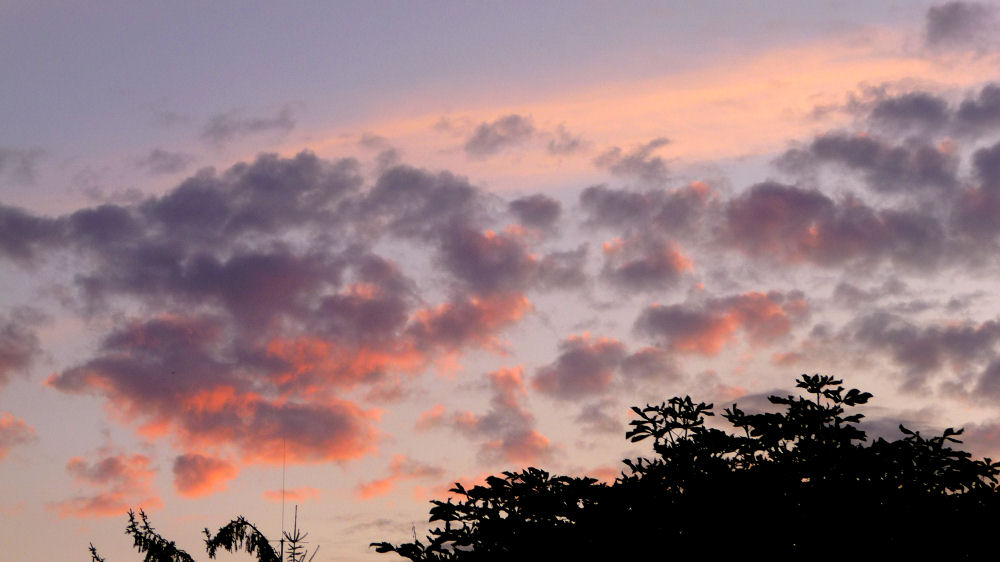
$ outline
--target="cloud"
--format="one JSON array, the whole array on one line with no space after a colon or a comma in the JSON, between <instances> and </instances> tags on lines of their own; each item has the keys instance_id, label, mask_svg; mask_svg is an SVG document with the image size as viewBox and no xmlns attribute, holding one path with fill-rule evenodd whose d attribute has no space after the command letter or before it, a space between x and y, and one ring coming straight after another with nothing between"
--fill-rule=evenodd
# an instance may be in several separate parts
<instances>
[{"instance_id":1,"label":"cloud","mask_svg":"<svg viewBox=\"0 0 1000 562\"><path fill-rule=\"evenodd\" d=\"M491 230L483 231L468 228L463 225L456 225L442 233L441 252L442 265L475 294L481 294L518 291L526 287L537 272L538 262L530 253L526 242L518 231L496 232Z\"/></svg>"},{"instance_id":2,"label":"cloud","mask_svg":"<svg viewBox=\"0 0 1000 562\"><path fill-rule=\"evenodd\" d=\"M150 459L143 455L119 455L101 457L92 463L81 457L73 457L66 465L67 471L77 484L94 490L91 494L77 496L70 499L50 504L49 508L58 511L60 518L71 517L87 518L94 517L119 517L137 506L145 510L157 509L162 506L162 502L151 486L156 471L150 467L151 463Z\"/></svg>"},{"instance_id":3,"label":"cloud","mask_svg":"<svg viewBox=\"0 0 1000 562\"><path fill-rule=\"evenodd\" d=\"M35 428L28 425L23 419L17 418L8 412L0 412L0 462L9 454L11 449L17 446L24 445L37 441L37 436Z\"/></svg>"},{"instance_id":4,"label":"cloud","mask_svg":"<svg viewBox=\"0 0 1000 562\"><path fill-rule=\"evenodd\" d=\"M563 125L559 125L553 134L554 138L549 141L547 145L547 150L550 154L558 156L569 155L579 152L585 149L588 143L580 136L571 134Z\"/></svg>"},{"instance_id":5,"label":"cloud","mask_svg":"<svg viewBox=\"0 0 1000 562\"><path fill-rule=\"evenodd\" d=\"M929 8L926 15L925 44L932 49L958 49L969 48L980 49L985 47L989 42L995 29L996 17L996 7L984 3L955 1Z\"/></svg>"},{"instance_id":6,"label":"cloud","mask_svg":"<svg viewBox=\"0 0 1000 562\"><path fill-rule=\"evenodd\" d=\"M357 491L359 496L365 500L384 495L392 491L400 480L416 479L439 478L444 475L444 469L416 461L404 455L395 455L389 465L389 476L359 484Z\"/></svg>"},{"instance_id":7,"label":"cloud","mask_svg":"<svg viewBox=\"0 0 1000 562\"><path fill-rule=\"evenodd\" d=\"M946 100L938 96L926 92L914 91L882 99L875 104L870 113L869 118L873 123L895 133L907 133L914 132L932 134L945 130L951 118L951 112Z\"/></svg>"},{"instance_id":8,"label":"cloud","mask_svg":"<svg viewBox=\"0 0 1000 562\"><path fill-rule=\"evenodd\" d=\"M693 268L691 260L679 250L676 244L649 237L635 237L624 240L618 239L603 244L604 264L602 271L603 277L620 289L629 292L660 291L676 286L682 275Z\"/></svg>"},{"instance_id":9,"label":"cloud","mask_svg":"<svg viewBox=\"0 0 1000 562\"><path fill-rule=\"evenodd\" d=\"M358 205L361 216L368 224L385 228L390 234L404 238L436 239L442 230L457 224L472 226L484 222L487 203L481 191L469 183L467 179L447 172L434 173L403 165L385 170Z\"/></svg>"},{"instance_id":10,"label":"cloud","mask_svg":"<svg viewBox=\"0 0 1000 562\"><path fill-rule=\"evenodd\" d=\"M941 261L946 241L944 228L936 218L913 211L871 208L858 199L850 196L838 203L815 189L806 189L774 182L765 182L756 185L726 203L723 242L751 256L787 262L808 262L830 266L852 261L875 262L883 258L910 267L932 267Z\"/></svg>"},{"instance_id":11,"label":"cloud","mask_svg":"<svg viewBox=\"0 0 1000 562\"><path fill-rule=\"evenodd\" d=\"M309 487L301 487L297 488L284 490L266 490L262 493L262 497L267 500L273 502L278 503L285 501L296 503L303 503L311 500L318 499L321 495L321 490Z\"/></svg>"},{"instance_id":12,"label":"cloud","mask_svg":"<svg viewBox=\"0 0 1000 562\"><path fill-rule=\"evenodd\" d=\"M417 421L414 426L416 430L425 430L440 426L444 423L444 418L446 410L444 404L438 404L421 413Z\"/></svg>"},{"instance_id":13,"label":"cloud","mask_svg":"<svg viewBox=\"0 0 1000 562\"><path fill-rule=\"evenodd\" d=\"M506 148L519 144L531 138L536 131L531 118L515 114L510 114L498 118L490 123L484 122L477 126L470 137L465 141L464 148L469 157L484 158L495 154Z\"/></svg>"},{"instance_id":14,"label":"cloud","mask_svg":"<svg viewBox=\"0 0 1000 562\"><path fill-rule=\"evenodd\" d=\"M635 321L634 328L636 332L656 340L661 346L672 351L710 356L716 355L732 342L738 332L742 332L751 345L764 346L772 344L786 337L795 325L807 318L808 306L803 294L793 291L788 293L774 292L765 293L753 292L728 297L711 299L700 305L653 305L646 308Z\"/></svg>"},{"instance_id":15,"label":"cloud","mask_svg":"<svg viewBox=\"0 0 1000 562\"><path fill-rule=\"evenodd\" d=\"M677 380L680 376L678 367L672 354L666 350L655 347L647 346L625 357L621 366L622 373L631 380Z\"/></svg>"},{"instance_id":16,"label":"cloud","mask_svg":"<svg viewBox=\"0 0 1000 562\"><path fill-rule=\"evenodd\" d=\"M522 316L532 309L532 304L522 295L517 293L464 298L450 301L434 307L419 310L415 313L407 331L420 349L435 349L447 352L456 351L467 345L474 345L487 348L500 349L501 345L496 336L497 332L519 320Z\"/></svg>"},{"instance_id":17,"label":"cloud","mask_svg":"<svg viewBox=\"0 0 1000 562\"><path fill-rule=\"evenodd\" d=\"M926 326L919 326L898 315L878 310L857 318L845 328L853 341L870 351L876 350L886 352L903 370L904 386L911 389L918 388L927 380L948 366L960 371L995 358L995 346L1000 340L1000 324L996 319L980 323L966 322ZM990 377L988 368L979 384L982 392L988 391Z\"/></svg>"},{"instance_id":18,"label":"cloud","mask_svg":"<svg viewBox=\"0 0 1000 562\"><path fill-rule=\"evenodd\" d=\"M901 145L895 145L871 136L840 133L827 133L814 138L808 149L810 157L821 163L831 163L863 174L867 186L877 192L897 192L925 188L948 188L957 184L958 155L944 146L934 146L923 142L911 140Z\"/></svg>"},{"instance_id":19,"label":"cloud","mask_svg":"<svg viewBox=\"0 0 1000 562\"><path fill-rule=\"evenodd\" d=\"M452 427L471 436L493 436L521 434L525 431L531 429L534 423L534 416L521 403L521 399L526 396L522 367L500 369L487 374L492 393L490 410L484 415L477 415L470 412L460 412L453 415L450 421Z\"/></svg>"},{"instance_id":20,"label":"cloud","mask_svg":"<svg viewBox=\"0 0 1000 562\"><path fill-rule=\"evenodd\" d=\"M663 158L653 154L661 147L669 144L669 140L661 137L639 145L627 152L616 146L608 149L594 159L594 163L597 167L606 169L615 176L637 179L642 182L650 184L659 184L669 180L669 175L666 163Z\"/></svg>"},{"instance_id":21,"label":"cloud","mask_svg":"<svg viewBox=\"0 0 1000 562\"><path fill-rule=\"evenodd\" d=\"M993 133L1000 127L1000 86L992 82L983 86L976 97L968 97L960 103L954 115L954 129L960 134L971 136L976 136Z\"/></svg>"},{"instance_id":22,"label":"cloud","mask_svg":"<svg viewBox=\"0 0 1000 562\"><path fill-rule=\"evenodd\" d=\"M175 458L173 466L174 484L176 491L182 496L192 498L209 495L226 489L227 482L237 476L239 472L239 468L233 464L222 459L196 454L184 454Z\"/></svg>"},{"instance_id":23,"label":"cloud","mask_svg":"<svg viewBox=\"0 0 1000 562\"><path fill-rule=\"evenodd\" d=\"M609 409L613 409L617 407L616 403L613 399L607 398L604 398L594 403L583 406L574 421L579 424L588 432L593 432L622 435L624 434L625 426L620 416L617 417L607 412Z\"/></svg>"},{"instance_id":24,"label":"cloud","mask_svg":"<svg viewBox=\"0 0 1000 562\"><path fill-rule=\"evenodd\" d=\"M952 136L962 139L973 139L994 133L1000 123L1000 87L993 83L987 83L965 95L957 106L950 103L942 93L918 90L906 91L890 95L880 88L871 95L872 100L857 101L848 105L867 112L859 126L875 129L889 136L926 145L937 139L945 140ZM884 161L886 146L878 146ZM876 143L888 146L884 138ZM950 148L954 148L954 143L944 143ZM864 137L866 132L859 132L858 137ZM843 131L832 134L844 135ZM875 159L874 153L867 158Z\"/></svg>"},{"instance_id":25,"label":"cloud","mask_svg":"<svg viewBox=\"0 0 1000 562\"><path fill-rule=\"evenodd\" d=\"M181 152L174 152L159 148L154 148L150 153L136 160L136 164L152 175L175 174L187 169L194 162L194 157L189 154Z\"/></svg>"},{"instance_id":26,"label":"cloud","mask_svg":"<svg viewBox=\"0 0 1000 562\"><path fill-rule=\"evenodd\" d=\"M23 264L34 262L40 253L59 244L63 239L63 233L59 222L45 217L39 217L19 208L0 204L0 257L5 257Z\"/></svg>"},{"instance_id":27,"label":"cloud","mask_svg":"<svg viewBox=\"0 0 1000 562\"><path fill-rule=\"evenodd\" d=\"M541 289L551 290L556 289L570 289L582 287L587 283L588 277L585 270L588 248L588 244L583 244L574 250L552 252L543 256L538 265L536 286Z\"/></svg>"},{"instance_id":28,"label":"cloud","mask_svg":"<svg viewBox=\"0 0 1000 562\"><path fill-rule=\"evenodd\" d=\"M854 308L861 306L867 306L887 296L900 296L906 294L907 288L906 282L894 277L884 281L881 285L868 290L860 288L850 283L844 282L837 283L832 295L834 302Z\"/></svg>"},{"instance_id":29,"label":"cloud","mask_svg":"<svg viewBox=\"0 0 1000 562\"><path fill-rule=\"evenodd\" d=\"M201 138L206 141L216 145L223 145L239 138L259 133L270 132L288 133L297 125L291 107L287 106L279 110L274 116L246 116L242 110L234 110L214 115L208 119L202 129Z\"/></svg>"},{"instance_id":30,"label":"cloud","mask_svg":"<svg viewBox=\"0 0 1000 562\"><path fill-rule=\"evenodd\" d=\"M182 452L271 464L281 456L281 443L287 439L289 462L346 461L375 451L377 414L341 397L361 386L369 400L391 400L407 393L406 379L475 347L503 352L500 333L533 309L524 292L531 289L555 290L583 284L586 247L535 256L535 236L517 224L498 234L480 226L503 214L502 199L484 193L458 176L398 166L380 172L368 186L355 160L326 161L304 151L290 159L266 154L221 171L203 169L164 193L129 204L102 204L48 219L10 207L0 207L0 230L12 234L0 243L0 252L22 262L72 254L75 268L67 301L85 315L116 319L115 328L106 333L94 353L50 376L48 385L67 393L100 395L116 421L132 425L146 437L167 439ZM444 263L445 297L429 303L397 263L372 252L376 243L404 239L431 263ZM32 339L10 327L11 357L22 364ZM548 200L531 200L546 208Z\"/></svg>"},{"instance_id":31,"label":"cloud","mask_svg":"<svg viewBox=\"0 0 1000 562\"><path fill-rule=\"evenodd\" d=\"M639 191L611 188L601 185L588 187L581 192L579 198L580 204L587 215L586 224L598 227L631 231L640 235L649 232L665 235L679 236L696 232L703 218L716 204L717 196L708 184L701 182L693 182L680 188Z\"/></svg>"},{"instance_id":32,"label":"cloud","mask_svg":"<svg viewBox=\"0 0 1000 562\"><path fill-rule=\"evenodd\" d=\"M517 431L506 434L502 439L492 440L484 444L483 451L486 456L502 458L508 462L525 466L533 464L550 456L553 448L551 442L547 437L536 430L530 429L522 431Z\"/></svg>"},{"instance_id":33,"label":"cloud","mask_svg":"<svg viewBox=\"0 0 1000 562\"><path fill-rule=\"evenodd\" d=\"M36 181L39 163L46 155L45 151L38 147L27 148L0 147L0 177L6 176L11 182L22 184L32 184Z\"/></svg>"},{"instance_id":34,"label":"cloud","mask_svg":"<svg viewBox=\"0 0 1000 562\"><path fill-rule=\"evenodd\" d=\"M0 390L7 384L13 375L27 375L28 370L34 362L42 353L38 338L34 330L46 317L36 310L25 307L19 307L14 309L4 316L0 316Z\"/></svg>"},{"instance_id":35,"label":"cloud","mask_svg":"<svg viewBox=\"0 0 1000 562\"><path fill-rule=\"evenodd\" d=\"M245 462L281 463L286 451L290 463L356 459L373 450L375 433L371 424L376 414L345 400L330 398L317 402L298 402L262 395L260 385L268 380L218 356L216 350L227 338L222 325L213 318L162 317L132 324L111 333L103 341L98 355L87 362L52 376L47 384L65 392L102 394L126 420L143 420L146 427L172 432L183 446L197 449L235 447Z\"/></svg>"},{"instance_id":36,"label":"cloud","mask_svg":"<svg viewBox=\"0 0 1000 562\"><path fill-rule=\"evenodd\" d=\"M526 465L550 458L555 449L548 438L535 429L535 418L521 402L527 394L522 367L502 368L487 374L491 395L489 412L481 415L466 411L453 412L450 416L445 416L443 411L432 410L421 416L425 428L446 425L472 438L485 439L480 446L480 458L487 462L504 462Z\"/></svg>"},{"instance_id":37,"label":"cloud","mask_svg":"<svg viewBox=\"0 0 1000 562\"><path fill-rule=\"evenodd\" d=\"M977 457L986 457L995 458L1000 457L1000 423L996 420L991 420L978 423L971 423L964 426L964 432L958 438L963 444L960 449L970 451Z\"/></svg>"},{"instance_id":38,"label":"cloud","mask_svg":"<svg viewBox=\"0 0 1000 562\"><path fill-rule=\"evenodd\" d=\"M587 334L580 336L573 336L559 343L559 355L553 363L540 367L532 380L532 386L538 391L560 399L575 400L602 394L608 391L614 381L614 373L626 355L625 345L620 341L610 338L592 338Z\"/></svg>"},{"instance_id":39,"label":"cloud","mask_svg":"<svg viewBox=\"0 0 1000 562\"><path fill-rule=\"evenodd\" d=\"M535 194L530 196L522 197L508 202L508 210L517 217L521 224L531 228L545 229L553 227L561 216L561 204L556 200L544 194Z\"/></svg>"}]
</instances>

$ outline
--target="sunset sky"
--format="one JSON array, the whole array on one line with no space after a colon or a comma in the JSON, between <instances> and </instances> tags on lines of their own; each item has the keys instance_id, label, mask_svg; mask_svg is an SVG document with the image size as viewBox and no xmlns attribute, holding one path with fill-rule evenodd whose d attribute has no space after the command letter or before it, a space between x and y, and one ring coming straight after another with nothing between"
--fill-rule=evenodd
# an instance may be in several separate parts
<instances>
[{"instance_id":1,"label":"sunset sky","mask_svg":"<svg viewBox=\"0 0 1000 562\"><path fill-rule=\"evenodd\" d=\"M123 532L129 507L146 509L155 528L204 560L201 532L242 514L276 539L282 524L282 480L287 528L294 504L319 560L395 560L367 548L370 541L403 541L425 532L429 500L446 496L449 485L527 466L612 481L628 458L649 452L624 440L631 407L682 395L724 406L765 407L767 394L791 392L800 373L832 374L876 396L865 410L868 434L896 438L899 423L926 432L965 426L965 448L980 456L1000 457L1000 35L1000 4L896 0L731 2L75 2L0 1L0 543L7 559L86 560L90 541L112 562L138 559Z\"/></svg>"}]
</instances>

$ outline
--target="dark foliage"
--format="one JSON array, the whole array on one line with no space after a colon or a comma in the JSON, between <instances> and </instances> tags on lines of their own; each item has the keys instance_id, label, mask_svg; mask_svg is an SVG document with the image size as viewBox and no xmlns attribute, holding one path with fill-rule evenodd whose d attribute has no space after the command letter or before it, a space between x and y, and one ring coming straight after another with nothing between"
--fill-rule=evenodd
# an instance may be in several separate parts
<instances>
[{"instance_id":1,"label":"dark foliage","mask_svg":"<svg viewBox=\"0 0 1000 562\"><path fill-rule=\"evenodd\" d=\"M425 539L402 544L371 543L378 552L393 552L411 560L615 560L635 557L720 559L752 556L769 560L871 558L955 559L990 551L1000 508L996 487L1000 464L949 447L963 431L948 428L939 436L926 438L901 426L902 439L869 442L857 425L863 416L846 410L867 402L872 394L846 389L834 377L804 375L796 382L810 397L770 397L771 402L784 408L782 412L747 414L734 404L721 415L736 431L728 432L705 426L705 417L714 415L711 404L693 402L689 396L633 410L637 416L626 435L632 442L651 440L654 457L624 460L627 469L611 486L589 478L554 477L537 467L488 478L485 486L452 488L459 501L433 501L429 520L443 523Z\"/></svg>"},{"instance_id":2,"label":"dark foliage","mask_svg":"<svg viewBox=\"0 0 1000 562\"><path fill-rule=\"evenodd\" d=\"M256 554L258 562L281 562L278 554L274 551L267 538L256 527L241 516L219 529L218 533L213 536L208 529L203 529L206 536L206 549L210 558L215 558L219 546L229 552L239 552L241 549L250 554Z\"/></svg>"},{"instance_id":3,"label":"dark foliage","mask_svg":"<svg viewBox=\"0 0 1000 562\"><path fill-rule=\"evenodd\" d=\"M204 529L206 550L210 559L214 559L219 549L233 553L245 552L251 555L255 555L258 562L282 562L282 556L275 551L270 542L260 530L242 516L238 516L213 535L208 529ZM144 562L194 562L193 558L184 551L177 548L175 543L164 538L151 527L145 513L140 510L138 519L133 511L129 511L129 523L126 528L126 534L132 536L137 552L145 554ZM284 531L281 543L287 562L307 562L306 535L297 526L297 507L292 531ZM93 562L106 562L99 554L92 543L89 548ZM317 549L313 551L312 556L316 554Z\"/></svg>"},{"instance_id":4,"label":"dark foliage","mask_svg":"<svg viewBox=\"0 0 1000 562\"><path fill-rule=\"evenodd\" d=\"M144 562L194 562L193 558L184 551L177 548L174 542L165 539L152 528L144 511L139 511L139 520L136 519L134 511L129 510L129 523L126 529L126 534L132 536L136 550L140 553L145 553ZM91 556L98 559L96 550L91 544Z\"/></svg>"}]
</instances>

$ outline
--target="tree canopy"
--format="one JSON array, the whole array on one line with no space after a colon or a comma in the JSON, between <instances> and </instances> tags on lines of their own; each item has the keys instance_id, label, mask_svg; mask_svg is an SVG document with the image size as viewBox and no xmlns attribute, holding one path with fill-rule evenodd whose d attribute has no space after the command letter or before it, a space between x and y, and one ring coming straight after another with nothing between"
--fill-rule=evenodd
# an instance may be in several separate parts
<instances>
[{"instance_id":1,"label":"tree canopy","mask_svg":"<svg viewBox=\"0 0 1000 562\"><path fill-rule=\"evenodd\" d=\"M625 460L622 475L609 485L590 478L556 476L535 467L488 478L485 484L467 488L458 483L450 490L458 499L433 500L429 521L440 523L426 538L403 544L371 543L378 552L392 552L414 561L443 561L617 559L634 556L723 558L755 554L769 560L897 557L901 556L967 558L991 548L1000 509L996 488L1000 464L951 447L963 431L950 428L929 439L900 425L901 439L869 441L858 425L864 415L847 411L867 402L872 394L842 387L842 381L829 376L803 376L796 381L807 396L770 396L780 412L746 413L735 404L720 415L732 428L729 432L706 426L705 419L714 415L713 405L678 396L658 405L632 408L636 415L626 438L651 443L654 456Z\"/></svg>"}]
</instances>

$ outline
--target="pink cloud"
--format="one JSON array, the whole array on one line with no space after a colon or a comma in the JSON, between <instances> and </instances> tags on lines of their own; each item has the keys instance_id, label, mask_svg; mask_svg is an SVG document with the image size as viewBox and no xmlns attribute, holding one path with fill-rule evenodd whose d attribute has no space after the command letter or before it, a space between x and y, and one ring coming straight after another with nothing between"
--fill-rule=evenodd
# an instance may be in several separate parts
<instances>
[{"instance_id":1,"label":"pink cloud","mask_svg":"<svg viewBox=\"0 0 1000 562\"><path fill-rule=\"evenodd\" d=\"M366 500L387 494L393 490L398 482L403 480L431 478L440 477L444 472L442 468L422 463L403 455L395 455L389 465L389 476L383 478L361 483L357 489L360 498Z\"/></svg>"},{"instance_id":2,"label":"pink cloud","mask_svg":"<svg viewBox=\"0 0 1000 562\"><path fill-rule=\"evenodd\" d=\"M36 441L37 437L35 428L26 424L24 420L17 418L7 411L0 414L0 460L3 460L8 454L11 448Z\"/></svg>"},{"instance_id":3,"label":"pink cloud","mask_svg":"<svg viewBox=\"0 0 1000 562\"><path fill-rule=\"evenodd\" d=\"M239 472L239 468L231 463L221 459L197 454L187 454L176 457L173 467L175 489L180 495L192 498L208 495L226 489L227 482L237 476Z\"/></svg>"},{"instance_id":4,"label":"pink cloud","mask_svg":"<svg viewBox=\"0 0 1000 562\"><path fill-rule=\"evenodd\" d=\"M161 508L163 502L152 489L152 480L156 471L150 467L151 462L149 458L143 455L121 455L103 457L92 463L81 457L74 457L66 464L66 470L78 484L95 490L92 494L79 496L51 504L50 508L58 511L60 518L71 517L87 518L120 516L137 506L147 510Z\"/></svg>"},{"instance_id":5,"label":"pink cloud","mask_svg":"<svg viewBox=\"0 0 1000 562\"><path fill-rule=\"evenodd\" d=\"M427 410L421 413L415 425L416 430L424 430L439 426L443 422L443 418L445 414L445 408L443 404L438 404Z\"/></svg>"}]
</instances>

